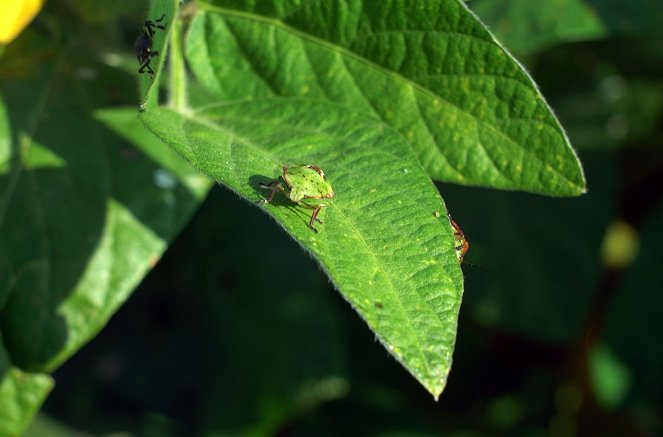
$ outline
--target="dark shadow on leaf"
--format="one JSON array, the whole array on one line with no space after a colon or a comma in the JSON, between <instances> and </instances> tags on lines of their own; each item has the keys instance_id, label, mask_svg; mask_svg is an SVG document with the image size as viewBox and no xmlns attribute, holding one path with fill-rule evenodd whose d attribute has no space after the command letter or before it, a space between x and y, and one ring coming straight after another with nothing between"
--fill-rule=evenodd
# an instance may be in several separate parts
<instances>
[{"instance_id":1,"label":"dark shadow on leaf","mask_svg":"<svg viewBox=\"0 0 663 437\"><path fill-rule=\"evenodd\" d=\"M269 203L271 205L278 207L285 207L289 209L300 218L307 227L310 219L311 210L300 206L293 202L282 193L277 192ZM269 195L270 190L266 188L262 188L261 184L267 185L277 179L261 175L254 175L249 178L249 183L255 192L256 194L255 202L258 203L261 199L265 199Z\"/></svg>"},{"instance_id":2,"label":"dark shadow on leaf","mask_svg":"<svg viewBox=\"0 0 663 437\"><path fill-rule=\"evenodd\" d=\"M262 175L253 175L249 177L249 184L256 194L255 202L257 202L269 195L270 190L266 188L261 187L261 185L267 185L272 182L278 180L276 178ZM292 204L292 202L280 193L276 193L274 197L270 203L276 206L285 206L288 204Z\"/></svg>"}]
</instances>

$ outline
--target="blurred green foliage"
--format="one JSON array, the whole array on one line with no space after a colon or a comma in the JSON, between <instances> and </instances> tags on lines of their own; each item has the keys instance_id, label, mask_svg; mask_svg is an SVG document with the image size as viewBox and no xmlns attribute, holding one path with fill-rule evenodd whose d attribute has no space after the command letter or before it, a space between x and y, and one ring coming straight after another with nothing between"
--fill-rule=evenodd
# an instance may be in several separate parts
<instances>
[{"instance_id":1,"label":"blurred green foliage","mask_svg":"<svg viewBox=\"0 0 663 437\"><path fill-rule=\"evenodd\" d=\"M624 36L645 36L660 33L660 24L663 19L663 8L657 0L633 0L629 1L611 0L548 0L537 2L526 0L469 0L470 6L486 23L495 33L497 37L513 51L520 54L535 52L560 43L587 40L599 40L607 37Z\"/></svg>"},{"instance_id":2,"label":"blurred green foliage","mask_svg":"<svg viewBox=\"0 0 663 437\"><path fill-rule=\"evenodd\" d=\"M637 1L628 5L628 26L616 19L618 2L567 2L582 11L599 11L586 22L581 14L568 21L555 0L536 2L539 7L515 15L524 2L502 0L492 10L477 0L470 3L520 57L567 130L585 168L589 193L577 199L558 199L441 184L437 187L472 245L465 261L482 267L464 266L465 290L453 367L445 392L437 404L388 355L315 264L272 220L224 188L214 187L190 222L104 330L53 374L56 384L28 436L124 432L134 435L475 435L494 434L517 435L656 435L663 432L663 341L663 302L661 298L663 243L663 36L652 23L662 12L657 2ZM143 14L129 1L95 8L96 2L72 2L53 0L31 29L5 50L0 67L0 83L17 74L27 76L21 88L3 89L3 103L12 108L41 97L26 97L56 67L79 79L54 84L53 122L77 127L64 132L55 128L40 141L47 145L54 134L85 137L77 169L105 180L102 193L88 192L92 202L111 202L107 212L135 225L139 236L150 228L150 239L138 245L153 252L152 264L201 200L208 186L157 141L140 144L140 124L115 133L99 124L131 115L132 110L93 111L104 106L135 105L139 98L132 78L136 66L130 50ZM609 242L612 251L631 253L636 238L638 251L632 263L605 263L604 241L617 224L627 224L636 234ZM140 279L140 271L107 291L119 305ZM43 165L45 181L57 181L58 155L43 153L34 165ZM13 374L17 381L48 388L51 380L45 374ZM101 217L88 217L76 227L80 239L97 226ZM25 252L42 250L27 235L14 237ZM65 65L57 64L63 43L72 54ZM82 271L86 253L70 265L73 272ZM109 157L107 166L98 164L99 153ZM572 34L544 29L572 27ZM128 236L125 245L135 244L140 238ZM150 268L146 262L135 268L143 272ZM27 399L36 409L42 399ZM0 134L0 163L5 150ZM42 358L25 356L25 364ZM5 125L31 125L29 120Z\"/></svg>"}]
</instances>

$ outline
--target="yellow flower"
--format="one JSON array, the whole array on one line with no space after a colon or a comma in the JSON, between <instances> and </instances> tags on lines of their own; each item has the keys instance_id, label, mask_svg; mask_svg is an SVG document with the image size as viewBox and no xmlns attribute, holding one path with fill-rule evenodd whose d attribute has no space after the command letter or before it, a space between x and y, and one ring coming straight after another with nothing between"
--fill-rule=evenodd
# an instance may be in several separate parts
<instances>
[{"instance_id":1,"label":"yellow flower","mask_svg":"<svg viewBox=\"0 0 663 437\"><path fill-rule=\"evenodd\" d=\"M13 40L34 18L41 9L43 5L43 0L0 0L0 44L7 44Z\"/></svg>"}]
</instances>

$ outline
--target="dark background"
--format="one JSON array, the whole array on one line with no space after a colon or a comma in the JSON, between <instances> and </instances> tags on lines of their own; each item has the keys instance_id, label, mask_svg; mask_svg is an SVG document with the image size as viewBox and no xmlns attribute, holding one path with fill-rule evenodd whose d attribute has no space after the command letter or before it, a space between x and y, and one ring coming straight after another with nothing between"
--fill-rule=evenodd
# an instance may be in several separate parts
<instances>
[{"instance_id":1,"label":"dark background","mask_svg":"<svg viewBox=\"0 0 663 437\"><path fill-rule=\"evenodd\" d=\"M133 435L388 435L660 435L662 431L663 363L663 201L663 36L622 33L593 41L555 43L516 56L528 69L567 130L585 168L589 193L578 198L562 199L440 184L440 192L471 244L464 268L466 284L453 366L446 389L437 403L392 359L315 264L271 219L221 187L215 187L194 218L99 336L55 372L56 386L28 435L101 435L124 431ZM85 22L87 43L120 35L130 53L142 12L133 8L107 22ZM129 74L119 73L106 103L132 105L137 101L136 88ZM81 49L80 56L93 58L95 52Z\"/></svg>"}]
</instances>

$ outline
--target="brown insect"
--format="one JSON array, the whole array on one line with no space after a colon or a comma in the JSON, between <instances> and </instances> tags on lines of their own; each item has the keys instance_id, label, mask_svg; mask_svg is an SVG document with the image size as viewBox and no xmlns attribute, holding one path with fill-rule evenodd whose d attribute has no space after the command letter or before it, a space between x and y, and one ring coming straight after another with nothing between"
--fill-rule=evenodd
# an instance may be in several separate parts
<instances>
[{"instance_id":1,"label":"brown insect","mask_svg":"<svg viewBox=\"0 0 663 437\"><path fill-rule=\"evenodd\" d=\"M460 262L462 263L465 256L469 249L469 243L466 238L463 232L457 223L451 217L450 213L448 213L448 217L453 228L453 234L456 242L455 251L456 249L456 254Z\"/></svg>"}]
</instances>

